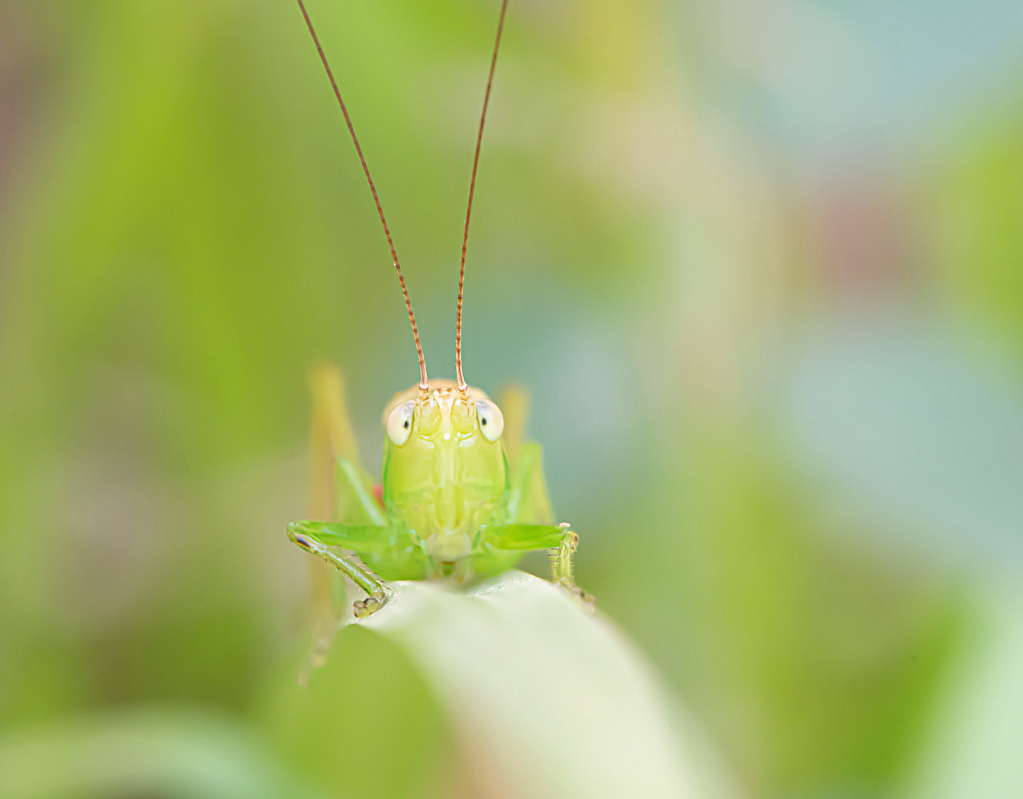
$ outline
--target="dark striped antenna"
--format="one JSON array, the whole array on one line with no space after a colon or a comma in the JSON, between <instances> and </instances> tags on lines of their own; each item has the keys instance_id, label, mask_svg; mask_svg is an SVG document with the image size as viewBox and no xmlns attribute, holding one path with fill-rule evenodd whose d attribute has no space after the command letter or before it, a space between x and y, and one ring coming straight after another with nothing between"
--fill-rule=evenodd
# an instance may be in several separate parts
<instances>
[{"instance_id":1,"label":"dark striped antenna","mask_svg":"<svg viewBox=\"0 0 1023 799\"><path fill-rule=\"evenodd\" d=\"M398 276L411 325L418 357L421 375L420 384L421 394L425 395L428 391L428 380L424 354L409 296L400 264L378 195L346 106L342 98L336 81L303 0L297 0L299 6L329 79L342 112L371 191L387 240Z\"/></svg>"},{"instance_id":2,"label":"dark striped antenna","mask_svg":"<svg viewBox=\"0 0 1023 799\"><path fill-rule=\"evenodd\" d=\"M461 253L456 319L456 338L455 353L457 382L460 393L465 396L468 388L463 376L462 361L462 312L466 254L471 212L485 121L503 28L508 0L502 0L496 36L485 93L477 138L472 171Z\"/></svg>"}]
</instances>

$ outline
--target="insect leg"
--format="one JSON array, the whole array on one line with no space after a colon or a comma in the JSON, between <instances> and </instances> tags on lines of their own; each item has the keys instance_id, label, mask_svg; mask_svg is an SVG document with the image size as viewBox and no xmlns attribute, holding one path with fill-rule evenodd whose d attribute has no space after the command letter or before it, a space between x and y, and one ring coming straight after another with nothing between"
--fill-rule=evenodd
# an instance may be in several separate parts
<instances>
[{"instance_id":1,"label":"insect leg","mask_svg":"<svg viewBox=\"0 0 1023 799\"><path fill-rule=\"evenodd\" d=\"M575 594L586 603L591 604L595 603L595 598L574 582L573 565L573 557L578 547L578 535L568 527L568 523L558 525L563 533L562 540L550 555L552 578L555 582Z\"/></svg>"},{"instance_id":2,"label":"insect leg","mask_svg":"<svg viewBox=\"0 0 1023 799\"><path fill-rule=\"evenodd\" d=\"M340 371L331 364L322 364L310 372L309 382L312 398L310 495L312 516L321 520L335 519L351 522L383 523L370 512L378 511L370 495L372 483L367 471L361 463L353 429L346 410L344 383ZM310 663L313 667L323 664L344 606L345 583L324 559L309 559L314 642Z\"/></svg>"},{"instance_id":3,"label":"insect leg","mask_svg":"<svg viewBox=\"0 0 1023 799\"><path fill-rule=\"evenodd\" d=\"M291 522L286 529L289 539L308 552L318 556L348 577L369 596L354 604L355 615L361 618L369 615L384 605L389 597L389 592L383 581L364 565L350 555L335 553L330 547L340 547L351 550L369 552L386 547L389 542L389 529L372 525L354 525L313 521Z\"/></svg>"},{"instance_id":4,"label":"insect leg","mask_svg":"<svg viewBox=\"0 0 1023 799\"><path fill-rule=\"evenodd\" d=\"M338 461L342 458L359 460L351 424L346 413L343 381L339 370L331 364L323 364L310 372L308 381L312 397L310 486L311 516L325 520L333 519L343 491L337 483ZM344 605L345 583L326 562L320 559L308 559L311 589L311 614L313 618L314 644L311 656L311 666L323 665Z\"/></svg>"},{"instance_id":5,"label":"insect leg","mask_svg":"<svg viewBox=\"0 0 1023 799\"><path fill-rule=\"evenodd\" d=\"M559 525L509 524L484 528L484 540L487 545L495 549L509 551L525 551L546 549L550 551L552 577L552 581L566 589L586 603L592 605L595 598L575 584L573 574L573 557L578 545L578 535L565 524Z\"/></svg>"}]
</instances>

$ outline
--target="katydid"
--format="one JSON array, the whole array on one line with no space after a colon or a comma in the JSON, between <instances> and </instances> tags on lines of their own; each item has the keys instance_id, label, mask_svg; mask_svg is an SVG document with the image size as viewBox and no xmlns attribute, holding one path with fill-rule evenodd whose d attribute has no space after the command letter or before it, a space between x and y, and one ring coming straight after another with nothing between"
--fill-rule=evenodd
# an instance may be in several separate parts
<instances>
[{"instance_id":1,"label":"katydid","mask_svg":"<svg viewBox=\"0 0 1023 799\"><path fill-rule=\"evenodd\" d=\"M288 538L350 578L368 596L354 604L355 615L364 618L384 605L391 594L387 581L447 578L457 581L499 573L514 566L529 550L550 550L552 580L588 604L593 599L574 583L572 559L579 539L567 523L554 523L538 443L518 441L524 421L525 401L512 402L507 426L501 410L484 392L466 384L462 367L462 306L469 223L484 125L507 6L503 0L478 131L461 254L456 321L456 380L428 380L423 350L406 285L382 207L346 107L303 0L297 1L342 111L372 193L398 275L421 368L419 385L394 396L382 414L385 433L381 486L374 486L359 459L343 405L338 374L322 370L314 383L314 398L332 442L329 447L334 464L334 521L299 521L287 525Z\"/></svg>"}]
</instances>

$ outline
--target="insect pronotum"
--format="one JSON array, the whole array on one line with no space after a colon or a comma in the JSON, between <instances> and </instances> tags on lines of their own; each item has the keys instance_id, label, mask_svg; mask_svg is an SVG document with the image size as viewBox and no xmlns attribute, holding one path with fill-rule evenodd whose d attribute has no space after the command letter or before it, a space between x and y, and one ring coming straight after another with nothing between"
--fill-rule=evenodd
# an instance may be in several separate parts
<instances>
[{"instance_id":1,"label":"insect pronotum","mask_svg":"<svg viewBox=\"0 0 1023 799\"><path fill-rule=\"evenodd\" d=\"M512 567L530 550L550 550L552 580L588 603L593 599L574 583L572 561L578 539L567 523L556 524L550 507L539 444L518 440L524 424L525 401L510 401L507 426L501 410L484 392L465 383L462 362L462 308L468 232L483 132L508 2L502 2L476 143L461 252L456 321L455 380L428 380L424 354L406 284L384 212L346 106L303 0L297 1L342 112L372 194L400 282L421 369L419 384L394 396L382 413L385 432L381 485L374 485L361 463L339 395L340 382L336 372L322 371L314 384L314 396L330 417L325 425L333 439L328 448L335 463L334 521L301 521L288 524L287 537L297 545L331 564L367 594L353 606L357 616L364 617L384 606L391 593L386 581L446 578L462 581L472 576L495 574Z\"/></svg>"}]
</instances>

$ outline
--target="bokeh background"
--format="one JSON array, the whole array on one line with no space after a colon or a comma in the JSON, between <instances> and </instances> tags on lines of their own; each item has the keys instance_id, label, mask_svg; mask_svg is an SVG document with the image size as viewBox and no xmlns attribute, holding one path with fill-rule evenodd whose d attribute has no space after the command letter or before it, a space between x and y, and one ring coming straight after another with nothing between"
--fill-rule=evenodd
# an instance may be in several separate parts
<instances>
[{"instance_id":1,"label":"bokeh background","mask_svg":"<svg viewBox=\"0 0 1023 799\"><path fill-rule=\"evenodd\" d=\"M468 258L465 357L467 379L491 393L518 382L533 394L532 436L542 441L555 508L581 532L577 577L648 654L752 797L1021 797L1023 781L1023 5L1011 0L512 0L484 145ZM289 725L267 696L305 644L306 561L284 538L284 523L308 513L307 369L325 359L341 365L366 462L378 468L383 403L417 379L415 352L384 238L341 117L295 4L286 0L2 0L0 29L0 731L60 742L80 720L129 708L185 709L222 718L243 736ZM308 0L365 149L404 264L432 375L452 376L458 256L475 132L498 7L496 0ZM412 667L369 635L336 668L361 712L382 714L400 747L369 746L351 722L324 716L312 731L347 775L338 797L444 795L450 761L441 713ZM300 773L308 747L287 755Z\"/></svg>"}]
</instances>

